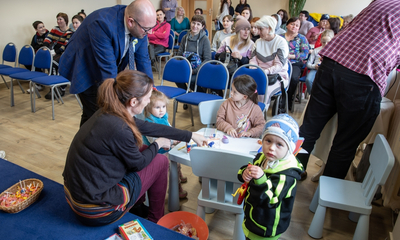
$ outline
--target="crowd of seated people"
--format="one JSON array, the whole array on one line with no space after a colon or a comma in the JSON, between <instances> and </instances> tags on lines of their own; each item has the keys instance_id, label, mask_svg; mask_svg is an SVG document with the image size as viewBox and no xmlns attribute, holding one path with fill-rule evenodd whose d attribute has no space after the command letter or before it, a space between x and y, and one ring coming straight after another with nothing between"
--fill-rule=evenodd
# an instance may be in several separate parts
<instances>
[{"instance_id":1,"label":"crowd of seated people","mask_svg":"<svg viewBox=\"0 0 400 240\"><path fill-rule=\"evenodd\" d=\"M166 15L163 9L157 9L157 25L148 33L149 43L149 54L150 60L154 64L157 54L165 51L168 46L169 34L173 31L177 39L182 30L188 30L189 34L183 39L177 55L185 56L189 53L196 53L199 57L199 65L211 59L210 51L215 51L217 56L222 52L226 51L226 45L232 49L231 57L240 59L239 66L248 63L259 65L270 75L278 73L282 78L286 89L288 89L289 109L292 110L299 79L303 73L308 72L307 83L308 91L310 91L315 73L318 68L318 51L314 54L308 71L303 71L307 64L307 60L312 53L312 49L321 47L322 32L337 34L340 29L341 21L337 18L330 18L328 14L322 14L317 26L313 27L313 23L309 21L311 17L308 11L302 10L297 18L293 17L289 19L286 9L279 9L276 14L272 14L273 19L262 17L253 17L251 8L246 0L240 0L233 11L232 0L221 0L217 15L215 19L216 24L220 30L215 32L211 45L206 36L205 21L202 8L198 8L193 12L199 17L193 17L191 23L185 15L185 9L180 6L176 8L176 14L169 24L166 20ZM64 13L57 14L57 25L49 32L41 21L36 21L33 25L36 32L31 43L35 51L42 46L47 46L52 50L54 62L58 62L70 38L86 17L86 13L82 10L73 17L69 28L68 25L68 15ZM271 85L267 93L268 103L273 94L281 89L278 82ZM287 60L292 63L292 74L290 85L287 73ZM353 19L351 14L343 17L343 28ZM191 84L193 88L198 68L194 68ZM282 43L286 42L288 49L276 44L276 42ZM245 24L236 16L241 16L250 24ZM328 35L324 41L325 45L329 41L333 37ZM65 92L65 88L61 87L60 92L62 96ZM279 37L287 41L278 41L276 37ZM270 62L261 57L263 54L265 58L272 59ZM36 85L41 90L42 86ZM178 87L187 88L183 85Z\"/></svg>"}]
</instances>

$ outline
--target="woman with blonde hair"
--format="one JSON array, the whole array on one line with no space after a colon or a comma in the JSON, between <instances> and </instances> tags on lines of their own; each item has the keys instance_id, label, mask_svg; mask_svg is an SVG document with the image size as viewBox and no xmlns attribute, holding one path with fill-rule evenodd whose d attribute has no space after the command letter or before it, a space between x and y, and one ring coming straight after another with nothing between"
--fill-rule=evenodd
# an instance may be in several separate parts
<instances>
[{"instance_id":1,"label":"woman with blonde hair","mask_svg":"<svg viewBox=\"0 0 400 240\"><path fill-rule=\"evenodd\" d=\"M239 60L239 65L249 64L249 59L251 55L251 50L254 43L251 39L250 29L251 25L244 17L238 16L236 19L235 30L236 34L226 38L222 41L219 49L217 50L216 59L218 59L221 54L226 51L227 47L231 47L232 52L230 56Z\"/></svg>"},{"instance_id":2,"label":"woman with blonde hair","mask_svg":"<svg viewBox=\"0 0 400 240\"><path fill-rule=\"evenodd\" d=\"M170 23L171 27L175 34L175 38L177 39L179 35L183 30L190 29L190 22L188 18L186 17L185 16L185 11L183 7L180 6L176 8L176 16L172 19Z\"/></svg>"}]
</instances>

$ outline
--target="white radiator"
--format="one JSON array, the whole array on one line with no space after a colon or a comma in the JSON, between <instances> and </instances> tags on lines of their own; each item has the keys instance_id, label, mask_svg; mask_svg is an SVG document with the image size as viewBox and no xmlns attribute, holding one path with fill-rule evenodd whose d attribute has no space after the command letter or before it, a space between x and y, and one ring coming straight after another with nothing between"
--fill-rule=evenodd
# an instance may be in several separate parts
<instances>
[{"instance_id":1,"label":"white radiator","mask_svg":"<svg viewBox=\"0 0 400 240\"><path fill-rule=\"evenodd\" d=\"M384 203L383 201L384 206L390 207L393 210L400 209L400 148L400 99L394 100L394 111L389 127L387 138L389 144L392 150L395 157L395 164L385 184L382 189L383 197Z\"/></svg>"}]
</instances>

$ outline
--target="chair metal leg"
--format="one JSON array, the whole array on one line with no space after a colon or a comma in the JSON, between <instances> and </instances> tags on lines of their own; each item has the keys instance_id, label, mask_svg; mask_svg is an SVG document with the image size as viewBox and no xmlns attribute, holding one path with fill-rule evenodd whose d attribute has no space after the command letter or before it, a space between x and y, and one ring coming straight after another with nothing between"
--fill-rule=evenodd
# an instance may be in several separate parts
<instances>
[{"instance_id":1,"label":"chair metal leg","mask_svg":"<svg viewBox=\"0 0 400 240\"><path fill-rule=\"evenodd\" d=\"M31 110L34 114L36 110L35 107L35 101L36 99L33 93L33 91L30 91L31 106ZM30 81L29 85L29 89L32 89L32 86L36 84L32 83L32 81Z\"/></svg>"},{"instance_id":2,"label":"chair metal leg","mask_svg":"<svg viewBox=\"0 0 400 240\"><path fill-rule=\"evenodd\" d=\"M318 207L316 211L311 224L309 228L308 233L312 238L322 238L323 227L325 218L326 211L326 207L324 207L320 205L318 205Z\"/></svg>"},{"instance_id":3,"label":"chair metal leg","mask_svg":"<svg viewBox=\"0 0 400 240\"><path fill-rule=\"evenodd\" d=\"M174 101L174 105L173 118L172 127L175 127L175 121L176 113L178 105L178 103L175 99Z\"/></svg>"},{"instance_id":4,"label":"chair metal leg","mask_svg":"<svg viewBox=\"0 0 400 240\"><path fill-rule=\"evenodd\" d=\"M319 196L319 184L315 192L312 200L310 204L309 209L310 211L315 213L316 210L318 206Z\"/></svg>"},{"instance_id":5,"label":"chair metal leg","mask_svg":"<svg viewBox=\"0 0 400 240\"><path fill-rule=\"evenodd\" d=\"M192 109L192 105L188 104L190 110L191 118L192 126L194 126L194 122Z\"/></svg>"},{"instance_id":6,"label":"chair metal leg","mask_svg":"<svg viewBox=\"0 0 400 240\"><path fill-rule=\"evenodd\" d=\"M361 240L368 239L369 231L369 215L360 215L358 223L356 228L355 233L353 237L353 240Z\"/></svg>"},{"instance_id":7,"label":"chair metal leg","mask_svg":"<svg viewBox=\"0 0 400 240\"><path fill-rule=\"evenodd\" d=\"M25 94L25 92L23 88L18 79L16 79L17 82L23 94L24 92Z\"/></svg>"},{"instance_id":8,"label":"chair metal leg","mask_svg":"<svg viewBox=\"0 0 400 240\"><path fill-rule=\"evenodd\" d=\"M52 119L54 120L55 119L54 112L54 86L52 86L51 91L52 106Z\"/></svg>"},{"instance_id":9,"label":"chair metal leg","mask_svg":"<svg viewBox=\"0 0 400 240\"><path fill-rule=\"evenodd\" d=\"M76 98L81 109L83 109L83 107L80 99L78 94L74 94Z\"/></svg>"},{"instance_id":10,"label":"chair metal leg","mask_svg":"<svg viewBox=\"0 0 400 240\"><path fill-rule=\"evenodd\" d=\"M203 206L198 205L196 215L197 215L203 219L205 222L205 207Z\"/></svg>"},{"instance_id":11,"label":"chair metal leg","mask_svg":"<svg viewBox=\"0 0 400 240\"><path fill-rule=\"evenodd\" d=\"M235 222L233 236L233 240L245 240L245 236L243 230L242 225L244 218L244 214L243 212L240 214L236 214L235 217Z\"/></svg>"},{"instance_id":12,"label":"chair metal leg","mask_svg":"<svg viewBox=\"0 0 400 240\"><path fill-rule=\"evenodd\" d=\"M58 88L59 87L55 87L57 94L56 98L57 96L57 101L59 99L60 100L62 104L64 104L61 94Z\"/></svg>"},{"instance_id":13,"label":"chair metal leg","mask_svg":"<svg viewBox=\"0 0 400 240\"><path fill-rule=\"evenodd\" d=\"M3 76L1 76L7 88L9 89L9 87L6 81ZM12 80L12 79L11 78L11 80Z\"/></svg>"},{"instance_id":14,"label":"chair metal leg","mask_svg":"<svg viewBox=\"0 0 400 240\"><path fill-rule=\"evenodd\" d=\"M12 108L14 105L14 98L13 83L13 79L11 79L10 84L10 104Z\"/></svg>"}]
</instances>

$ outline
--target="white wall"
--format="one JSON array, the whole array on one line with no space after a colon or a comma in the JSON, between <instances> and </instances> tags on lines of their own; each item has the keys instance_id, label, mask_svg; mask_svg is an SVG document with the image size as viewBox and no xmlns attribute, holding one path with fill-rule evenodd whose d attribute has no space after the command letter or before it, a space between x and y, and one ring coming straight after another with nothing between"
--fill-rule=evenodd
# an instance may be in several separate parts
<instances>
[{"instance_id":1,"label":"white wall","mask_svg":"<svg viewBox=\"0 0 400 240\"><path fill-rule=\"evenodd\" d=\"M43 21L47 29L50 30L57 25L56 20L56 16L59 12L63 12L67 14L69 18L69 23L71 22L71 18L82 9L84 9L87 15L96 10L101 8L113 6L120 2L125 5L130 4L132 0L67 0L41 0L37 1L27 0L0 0L0 53L1 55L6 44L10 42L14 42L19 50L22 46L30 43L35 31L32 26L32 23L37 20ZM156 9L160 7L161 0L149 0L152 2Z\"/></svg>"},{"instance_id":2,"label":"white wall","mask_svg":"<svg viewBox=\"0 0 400 240\"><path fill-rule=\"evenodd\" d=\"M304 9L312 13L326 13L334 15L338 15L342 16L350 14L356 15L372 1L370 0L355 0L351 1L347 0L307 0ZM253 16L256 17L256 16L260 17L264 15L270 15L277 12L280 9L285 9L288 11L289 7L288 0L246 0L251 7L253 12ZM217 15L218 9L219 0L214 0L213 4L214 8L214 16ZM231 5L235 8L239 1L240 0L233 0Z\"/></svg>"}]
</instances>

